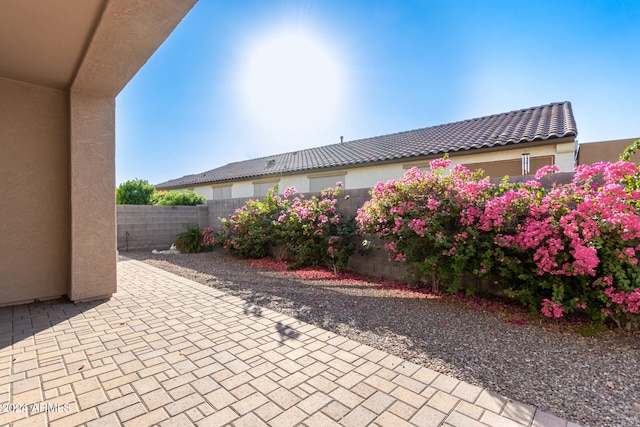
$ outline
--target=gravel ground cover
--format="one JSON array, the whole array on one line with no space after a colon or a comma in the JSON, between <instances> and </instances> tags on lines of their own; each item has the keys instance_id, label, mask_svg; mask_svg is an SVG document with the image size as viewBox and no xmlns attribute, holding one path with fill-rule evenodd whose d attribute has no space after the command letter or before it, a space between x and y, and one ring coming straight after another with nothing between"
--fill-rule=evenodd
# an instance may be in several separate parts
<instances>
[{"instance_id":1,"label":"gravel ground cover","mask_svg":"<svg viewBox=\"0 0 640 427\"><path fill-rule=\"evenodd\" d=\"M351 276L334 279L332 273L307 270L299 273L276 271L261 267L282 268L282 264L269 261L250 261L236 259L220 251L197 254L156 255L145 252L132 252L121 254L246 299L249 311L265 307L291 316L459 379L488 389L585 426L640 426L640 334L606 330L594 337L582 337L575 322L554 323L550 320L533 317L519 307L498 301L488 301L474 297L438 296L406 288L398 283L373 281Z\"/></svg>"}]
</instances>

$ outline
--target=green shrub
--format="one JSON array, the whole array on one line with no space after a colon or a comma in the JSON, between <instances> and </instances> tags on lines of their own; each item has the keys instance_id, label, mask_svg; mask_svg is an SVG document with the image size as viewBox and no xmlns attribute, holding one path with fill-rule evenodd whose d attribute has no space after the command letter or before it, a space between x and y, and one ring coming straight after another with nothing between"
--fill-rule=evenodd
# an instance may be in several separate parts
<instances>
[{"instance_id":1,"label":"green shrub","mask_svg":"<svg viewBox=\"0 0 640 427\"><path fill-rule=\"evenodd\" d=\"M597 323L609 318L619 326L631 329L640 325L640 265L637 254L640 249L640 192L637 188L638 165L627 161L595 163L576 167L571 183L544 189L539 180L549 173L557 171L558 166L545 166L538 170L534 180L519 184L507 184L505 180L496 188L485 178L460 165L445 173L450 163L447 158L431 161L431 170L426 172L415 168L408 170L402 179L378 184L371 192L372 198L359 210L357 220L363 233L376 235L385 242L391 260L406 265L414 273L430 279L434 288L443 281L448 291L458 291L462 274L467 273L501 286L504 293L545 316L555 318L577 311L586 313Z\"/></svg>"},{"instance_id":2,"label":"green shrub","mask_svg":"<svg viewBox=\"0 0 640 427\"><path fill-rule=\"evenodd\" d=\"M290 268L299 268L310 265L323 265L331 268L335 272L346 266L349 258L355 251L355 246L351 239L355 234L355 223L353 219L344 217L337 209L337 198L340 193L342 182L337 182L336 187L323 190L319 198L315 196L305 200L302 195L289 200L288 197L295 194L295 187L288 188L284 194L286 198L281 215L277 218L276 227L280 231L281 241L289 252L295 256L296 261Z\"/></svg>"},{"instance_id":3,"label":"green shrub","mask_svg":"<svg viewBox=\"0 0 640 427\"><path fill-rule=\"evenodd\" d=\"M211 227L207 227L202 231L203 239L203 245L208 249L212 249L217 246L223 248L226 237L225 233L223 231L215 230Z\"/></svg>"},{"instance_id":4,"label":"green shrub","mask_svg":"<svg viewBox=\"0 0 640 427\"><path fill-rule=\"evenodd\" d=\"M268 256L271 246L278 242L278 231L274 225L282 207L283 200L277 193L278 185L270 189L263 200L250 200L233 215L228 219L222 219L222 228L225 236L222 245L230 254L244 258L262 258Z\"/></svg>"},{"instance_id":5,"label":"green shrub","mask_svg":"<svg viewBox=\"0 0 640 427\"><path fill-rule=\"evenodd\" d=\"M154 204L165 206L194 206L199 204L203 204L206 199L206 196L200 196L192 190L186 190L184 191L175 191L167 192L163 191L157 192L154 196Z\"/></svg>"},{"instance_id":6,"label":"green shrub","mask_svg":"<svg viewBox=\"0 0 640 427\"><path fill-rule=\"evenodd\" d=\"M435 292L443 289L452 293L461 290L466 272L482 279L488 271L487 263L492 257L492 236L481 232L471 219L473 214L477 215L486 199L491 196L491 184L481 171L471 173L467 168L456 167L449 173L446 168L451 164L448 158L431 161L431 171L422 171L416 167L408 170L402 179L379 182L371 192L371 199L358 210L357 220L361 233L378 236L384 243L390 261L405 265L408 270L408 276L419 283L427 282Z\"/></svg>"},{"instance_id":7,"label":"green shrub","mask_svg":"<svg viewBox=\"0 0 640 427\"><path fill-rule=\"evenodd\" d=\"M176 245L179 251L185 253L197 253L203 251L205 248L203 244L203 236L202 231L196 226L189 226L186 231L178 235L178 237L176 241Z\"/></svg>"},{"instance_id":8,"label":"green shrub","mask_svg":"<svg viewBox=\"0 0 640 427\"><path fill-rule=\"evenodd\" d=\"M116 190L116 203L124 205L147 205L152 204L152 197L156 190L153 186L148 183L148 181L139 179L134 179L121 184Z\"/></svg>"},{"instance_id":9,"label":"green shrub","mask_svg":"<svg viewBox=\"0 0 640 427\"><path fill-rule=\"evenodd\" d=\"M335 271L345 266L349 257L355 251L355 245L350 241L354 233L355 225L353 220L343 218L336 208L337 199L342 183L337 183L336 188L324 190L319 198L315 196L305 200L303 195L291 198L296 192L295 187L287 188L282 196L278 195L278 186L271 189L262 201L250 200L231 217L222 221L222 234L215 234L210 230L205 230L205 244L217 244L222 246L231 254L246 258L260 258L268 256L272 248L278 246L286 249L296 260L293 269L309 265L326 265Z\"/></svg>"},{"instance_id":10,"label":"green shrub","mask_svg":"<svg viewBox=\"0 0 640 427\"><path fill-rule=\"evenodd\" d=\"M635 174L629 175L624 178L622 182L625 187L626 191L630 194L632 191L636 191L640 190L640 166L637 166L637 170ZM637 153L640 149L640 138L631 144L623 151L619 157L620 160L623 161L631 162L631 157ZM640 204L634 202L634 205L636 208L640 207Z\"/></svg>"}]
</instances>

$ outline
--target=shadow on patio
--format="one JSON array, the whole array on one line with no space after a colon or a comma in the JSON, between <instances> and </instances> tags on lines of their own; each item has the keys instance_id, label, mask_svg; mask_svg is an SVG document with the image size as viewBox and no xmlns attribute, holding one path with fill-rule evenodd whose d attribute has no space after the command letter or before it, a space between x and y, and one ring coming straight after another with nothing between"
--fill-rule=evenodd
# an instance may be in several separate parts
<instances>
[{"instance_id":1,"label":"shadow on patio","mask_svg":"<svg viewBox=\"0 0 640 427\"><path fill-rule=\"evenodd\" d=\"M111 300L80 304L54 301L0 309L2 332L0 400L11 404L1 416L1 423L16 426L36 423L55 426L134 425L257 425L407 425L502 425L506 423L556 422L566 427L567 422L527 406L298 320L136 261L126 260L118 263L119 291Z\"/></svg>"}]
</instances>

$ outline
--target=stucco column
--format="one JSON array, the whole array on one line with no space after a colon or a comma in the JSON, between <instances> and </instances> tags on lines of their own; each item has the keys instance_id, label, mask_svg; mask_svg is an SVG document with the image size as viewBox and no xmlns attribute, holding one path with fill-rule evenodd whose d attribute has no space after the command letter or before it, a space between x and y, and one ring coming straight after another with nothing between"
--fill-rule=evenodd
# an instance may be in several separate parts
<instances>
[{"instance_id":1,"label":"stucco column","mask_svg":"<svg viewBox=\"0 0 640 427\"><path fill-rule=\"evenodd\" d=\"M116 292L117 285L116 262L115 167L115 101L113 97L72 90L70 96L70 135L71 265L69 298L74 301L81 301L107 297Z\"/></svg>"}]
</instances>

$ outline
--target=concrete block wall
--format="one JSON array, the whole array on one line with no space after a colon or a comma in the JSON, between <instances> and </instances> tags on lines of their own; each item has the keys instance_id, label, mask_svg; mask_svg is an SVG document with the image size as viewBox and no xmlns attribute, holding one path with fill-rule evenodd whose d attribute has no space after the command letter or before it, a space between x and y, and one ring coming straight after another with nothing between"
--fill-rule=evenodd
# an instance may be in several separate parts
<instances>
[{"instance_id":1,"label":"concrete block wall","mask_svg":"<svg viewBox=\"0 0 640 427\"><path fill-rule=\"evenodd\" d=\"M356 251L350 258L347 264L347 270L369 276L393 280L402 280L406 278L407 268L398 264L388 261L388 255L381 242L375 237L356 236L353 240L356 246ZM371 248L362 254L358 251L362 249L362 242L365 238L373 243Z\"/></svg>"},{"instance_id":2,"label":"concrete block wall","mask_svg":"<svg viewBox=\"0 0 640 427\"><path fill-rule=\"evenodd\" d=\"M346 215L354 216L357 214L357 210L364 205L364 203L370 199L370 188L363 188L361 189L357 189L343 190L338 197L338 201L337 205L338 209Z\"/></svg>"},{"instance_id":3,"label":"concrete block wall","mask_svg":"<svg viewBox=\"0 0 640 427\"><path fill-rule=\"evenodd\" d=\"M407 269L389 262L386 252L379 248L382 244L377 244L378 249L373 249L362 255L356 252L349 261L347 268L351 271L371 276L392 279L401 279ZM221 228L220 218L227 218L252 198L235 198L223 200L207 200L209 216L209 225L216 230ZM338 208L344 215L355 216L358 210L370 197L369 188L343 190L338 197ZM357 236L353 238L357 249L361 248L363 237ZM314 195L319 197L321 193L304 193L306 200Z\"/></svg>"},{"instance_id":4,"label":"concrete block wall","mask_svg":"<svg viewBox=\"0 0 640 427\"><path fill-rule=\"evenodd\" d=\"M125 252L129 250L164 250L169 248L176 240L177 235L185 231L189 226L196 225L202 229L208 226L209 218L207 205L189 206L159 206L117 205L117 247L120 252Z\"/></svg>"},{"instance_id":5,"label":"concrete block wall","mask_svg":"<svg viewBox=\"0 0 640 427\"><path fill-rule=\"evenodd\" d=\"M219 230L222 226L220 219L227 218L240 208L249 200L254 198L247 197L245 198L236 198L220 200L207 200L208 214L208 225L214 229Z\"/></svg>"},{"instance_id":6,"label":"concrete block wall","mask_svg":"<svg viewBox=\"0 0 640 427\"><path fill-rule=\"evenodd\" d=\"M118 251L137 250L168 249L175 240L177 235L191 225L197 225L202 229L209 227L221 229L220 218L227 218L252 198L247 197L221 200L208 200L207 204L194 207L137 206L117 205ZM401 279L406 272L405 268L389 262L386 252L375 238L355 236L356 250L361 249L362 241L366 238L374 241L374 246L378 249L373 249L361 256L357 251L349 261L347 269L362 274L390 279ZM358 210L370 197L370 188L343 190L338 197L338 208L345 216L355 216ZM570 181L574 173L558 173L545 177L542 181L543 186L549 187L555 182L562 184ZM533 177L512 177L511 182L524 181ZM309 198L320 193L304 193L305 198Z\"/></svg>"}]
</instances>

